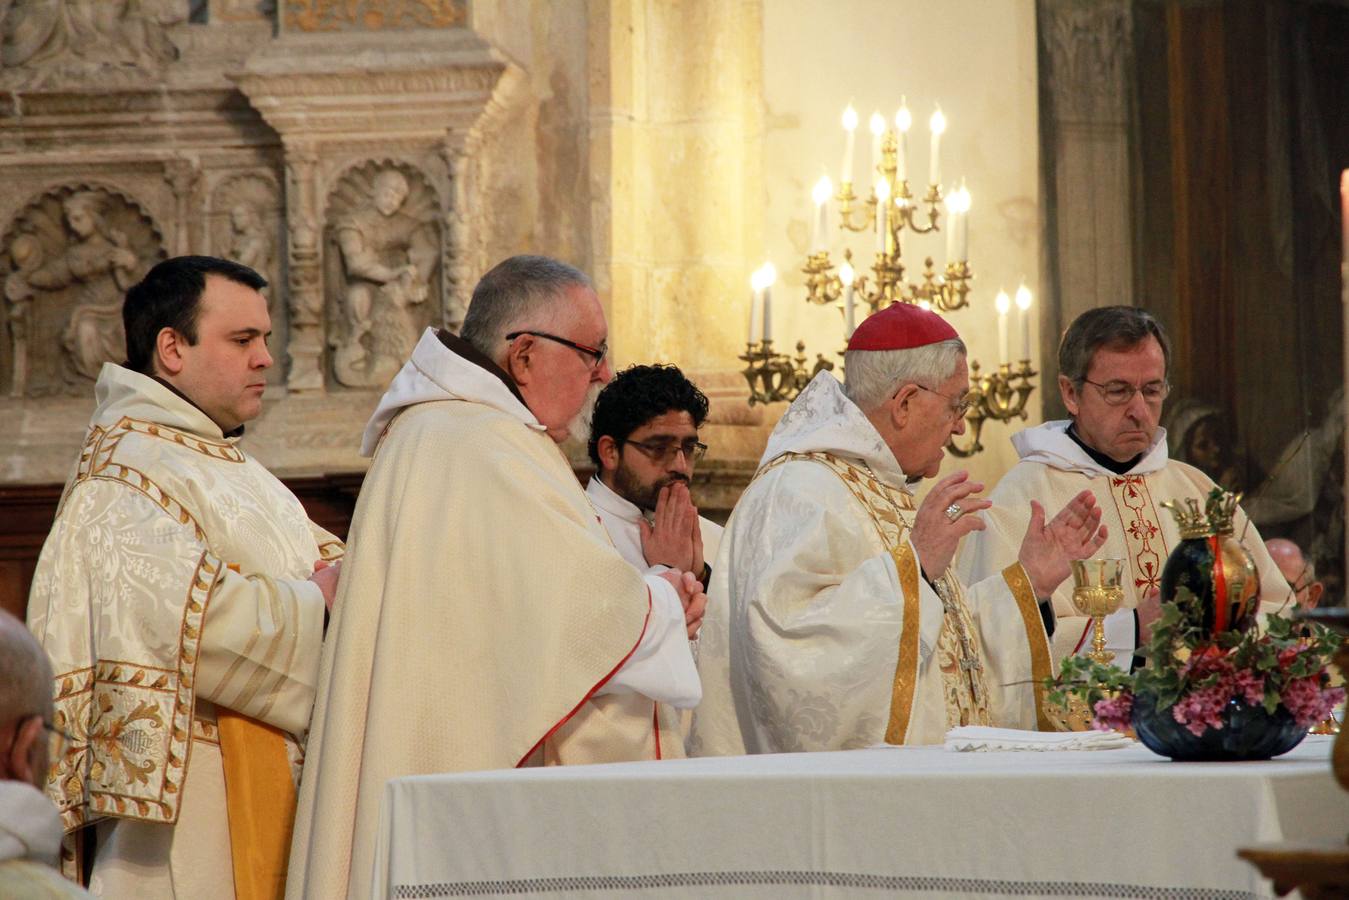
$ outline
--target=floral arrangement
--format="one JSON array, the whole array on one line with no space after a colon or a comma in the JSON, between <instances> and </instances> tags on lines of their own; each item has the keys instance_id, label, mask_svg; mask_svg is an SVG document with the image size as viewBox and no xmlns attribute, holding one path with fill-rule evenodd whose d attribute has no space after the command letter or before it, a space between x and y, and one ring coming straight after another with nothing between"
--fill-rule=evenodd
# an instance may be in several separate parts
<instances>
[{"instance_id":1,"label":"floral arrangement","mask_svg":"<svg viewBox=\"0 0 1349 900\"><path fill-rule=\"evenodd\" d=\"M1162 613L1146 646L1138 650L1150 663L1134 673L1077 656L1065 660L1060 675L1045 682L1049 701L1065 708L1071 695L1084 699L1093 712L1096 728L1121 730L1129 728L1135 702L1154 702L1159 713L1169 709L1174 720L1196 736L1224 727L1222 714L1234 698L1252 707L1261 706L1271 715L1282 705L1303 729L1325 720L1345 696L1344 688L1331 686L1327 666L1340 640L1322 625L1302 625L1282 616L1270 616L1262 633L1255 628L1207 633L1201 626L1200 599L1183 586L1179 588L1173 601L1162 604Z\"/></svg>"}]
</instances>

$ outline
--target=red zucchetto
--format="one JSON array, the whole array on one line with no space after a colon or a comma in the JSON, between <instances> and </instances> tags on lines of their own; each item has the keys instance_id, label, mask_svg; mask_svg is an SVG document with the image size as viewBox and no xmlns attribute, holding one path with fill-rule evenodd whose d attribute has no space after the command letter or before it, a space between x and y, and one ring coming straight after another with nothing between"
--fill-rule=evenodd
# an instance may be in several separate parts
<instances>
[{"instance_id":1,"label":"red zucchetto","mask_svg":"<svg viewBox=\"0 0 1349 900\"><path fill-rule=\"evenodd\" d=\"M953 327L939 314L909 303L897 302L867 318L855 329L846 350L879 351L910 349L959 338Z\"/></svg>"}]
</instances>

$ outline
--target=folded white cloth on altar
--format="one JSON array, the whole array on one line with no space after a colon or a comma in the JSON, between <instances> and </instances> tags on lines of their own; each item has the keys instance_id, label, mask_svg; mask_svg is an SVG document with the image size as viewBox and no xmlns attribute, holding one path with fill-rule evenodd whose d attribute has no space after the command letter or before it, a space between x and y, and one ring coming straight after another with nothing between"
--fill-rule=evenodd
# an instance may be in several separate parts
<instances>
[{"instance_id":1,"label":"folded white cloth on altar","mask_svg":"<svg viewBox=\"0 0 1349 900\"><path fill-rule=\"evenodd\" d=\"M949 730L945 737L945 749L949 751L1041 751L1114 749L1129 746L1135 742L1121 733L1113 731L1059 732L1046 732L978 726L964 726Z\"/></svg>"}]
</instances>

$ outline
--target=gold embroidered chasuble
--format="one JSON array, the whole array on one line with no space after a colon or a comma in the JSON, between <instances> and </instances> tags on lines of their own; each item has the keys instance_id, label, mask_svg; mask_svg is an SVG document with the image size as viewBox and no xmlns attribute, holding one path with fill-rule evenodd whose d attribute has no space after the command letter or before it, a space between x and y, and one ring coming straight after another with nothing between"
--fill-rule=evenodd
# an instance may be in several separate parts
<instances>
[{"instance_id":1,"label":"gold embroidered chasuble","mask_svg":"<svg viewBox=\"0 0 1349 900\"><path fill-rule=\"evenodd\" d=\"M53 762L48 787L68 831L101 822L94 873L111 895L145 891L158 896L234 896L216 708L228 709L285 731L295 772L315 690L325 607L318 587L307 581L316 559L341 556L342 543L310 522L298 500L268 471L237 448L202 411L154 380L109 363L97 384L98 404L74 473L65 487L55 523L40 556L29 601L29 626L51 658L56 676L56 726L75 738L68 754Z\"/></svg>"},{"instance_id":2,"label":"gold embroidered chasuble","mask_svg":"<svg viewBox=\"0 0 1349 900\"><path fill-rule=\"evenodd\" d=\"M939 743L949 728L966 722L1032 729L1043 723L1032 681L1049 673L1049 643L1028 581L1013 554L1006 569L978 584L964 584L949 571L928 585L908 535L915 511L891 452L827 372L813 381L779 423L756 478L743 494L727 524L714 568L698 662L705 696L695 712L688 747L691 755L851 749L883 743Z\"/></svg>"},{"instance_id":3,"label":"gold embroidered chasuble","mask_svg":"<svg viewBox=\"0 0 1349 900\"><path fill-rule=\"evenodd\" d=\"M1164 431L1160 430L1152 448L1131 472L1115 475L1094 462L1065 434L1066 422L1049 422L1020 432L1013 440L1022 458L988 494L994 508L983 512L988 528L972 534L962 547L955 566L961 577L973 581L985 577L1018 548L1030 517L1030 499L1038 500L1051 514L1085 488L1094 492L1109 536L1095 557L1126 559L1124 608L1106 619L1107 648L1116 653L1115 665L1128 668L1135 648L1134 608L1147 592L1159 586L1162 568L1181 536L1172 516L1160 506L1164 501L1189 497L1203 500L1214 485L1198 468L1168 458ZM1260 575L1261 614L1278 612L1291 591L1266 551L1258 530L1238 508L1234 530L1255 561ZM1055 662L1089 647L1090 619L1077 615L1071 604L1072 581L1070 577L1054 593L1053 602L1058 624L1052 639Z\"/></svg>"}]
</instances>

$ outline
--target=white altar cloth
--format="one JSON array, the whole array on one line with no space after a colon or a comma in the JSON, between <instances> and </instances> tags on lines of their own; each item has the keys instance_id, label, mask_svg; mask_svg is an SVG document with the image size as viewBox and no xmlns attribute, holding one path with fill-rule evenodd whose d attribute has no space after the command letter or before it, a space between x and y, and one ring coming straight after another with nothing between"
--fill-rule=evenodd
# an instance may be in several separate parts
<instances>
[{"instance_id":1,"label":"white altar cloth","mask_svg":"<svg viewBox=\"0 0 1349 900\"><path fill-rule=\"evenodd\" d=\"M411 777L390 781L383 800L373 885L375 897L537 896L773 898L867 896L982 897L1116 897L1199 900L1240 900L1274 895L1253 867L1233 855L1238 847L1280 840L1342 840L1349 831L1349 798L1334 784L1328 761L1331 738L1310 737L1291 753L1264 763L1173 763L1137 746L1113 750L1043 753L955 753L939 746L701 759Z\"/></svg>"}]
</instances>

